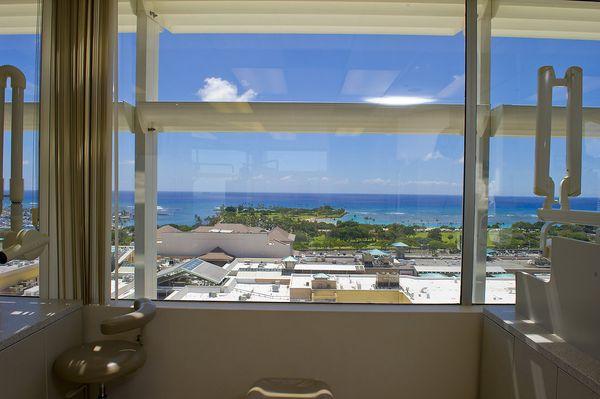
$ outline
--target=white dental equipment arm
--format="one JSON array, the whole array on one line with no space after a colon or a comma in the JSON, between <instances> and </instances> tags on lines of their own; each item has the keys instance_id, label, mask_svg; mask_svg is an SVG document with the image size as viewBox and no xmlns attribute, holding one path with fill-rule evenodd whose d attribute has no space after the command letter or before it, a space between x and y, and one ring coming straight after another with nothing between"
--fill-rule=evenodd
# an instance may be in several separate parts
<instances>
[{"instance_id":1,"label":"white dental equipment arm","mask_svg":"<svg viewBox=\"0 0 600 399\"><path fill-rule=\"evenodd\" d=\"M34 229L27 230L23 229L18 232L12 244L6 248L0 251L0 264L4 264L13 260L18 259L32 260L40 256L49 240L47 236Z\"/></svg>"},{"instance_id":2,"label":"white dental equipment arm","mask_svg":"<svg viewBox=\"0 0 600 399\"><path fill-rule=\"evenodd\" d=\"M553 67L545 66L538 69L538 94L535 155L535 173L534 194L546 197L543 209L551 209L554 203L555 185L550 175L550 152L552 124L552 91L554 87L563 86L567 88L568 97L567 104L566 149L566 174L560 185L560 201L561 209L566 210L570 209L568 197L581 195L581 189L582 123L582 69L578 67L569 67L563 79L556 79Z\"/></svg>"},{"instance_id":3,"label":"white dental equipment arm","mask_svg":"<svg viewBox=\"0 0 600 399\"><path fill-rule=\"evenodd\" d=\"M549 244L547 238L550 227L554 224L580 224L600 227L600 213L591 211L572 211L570 205L570 197L575 197L581 194L583 110L582 105L582 71L580 67L572 66L567 69L564 77L560 79L556 78L553 66L544 66L538 69L538 88L536 130L534 194L546 197L543 206L538 212L538 217L546 223L541 231L540 244L544 256L549 256ZM566 173L560 184L559 209L553 209L555 192L555 184L550 175L550 153L552 126L552 88L562 86L567 88L566 146Z\"/></svg>"},{"instance_id":4,"label":"white dental equipment arm","mask_svg":"<svg viewBox=\"0 0 600 399\"><path fill-rule=\"evenodd\" d=\"M11 230L0 235L5 237L3 248L0 252L0 265L15 259L33 259L40 255L48 241L48 237L36 230L23 230L23 210L22 205L24 194L23 163L23 126L24 104L24 92L26 85L25 75L17 68L11 65L2 65L0 70L0 187L3 196L4 185L3 172L3 156L5 96L5 91L9 78L12 91L11 116L11 175L9 184L11 205L10 220ZM2 202L0 198L0 215L2 211Z\"/></svg>"}]
</instances>

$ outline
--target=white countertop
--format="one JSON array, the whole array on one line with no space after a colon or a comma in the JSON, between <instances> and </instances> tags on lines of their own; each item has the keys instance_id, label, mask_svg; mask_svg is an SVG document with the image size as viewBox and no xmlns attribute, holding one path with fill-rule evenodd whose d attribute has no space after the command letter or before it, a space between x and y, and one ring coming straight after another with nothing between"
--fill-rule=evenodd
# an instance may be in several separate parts
<instances>
[{"instance_id":1,"label":"white countertop","mask_svg":"<svg viewBox=\"0 0 600 399\"><path fill-rule=\"evenodd\" d=\"M525 320L516 313L514 305L499 305L495 306L485 306L484 315L499 325L518 339L531 347L569 374L587 386L596 393L600 395L600 361L566 342L559 336L546 331L543 327L529 320Z\"/></svg>"},{"instance_id":2,"label":"white countertop","mask_svg":"<svg viewBox=\"0 0 600 399\"><path fill-rule=\"evenodd\" d=\"M0 350L4 349L75 311L82 307L81 303L76 301L46 300L30 297L20 297L0 296Z\"/></svg>"}]
</instances>

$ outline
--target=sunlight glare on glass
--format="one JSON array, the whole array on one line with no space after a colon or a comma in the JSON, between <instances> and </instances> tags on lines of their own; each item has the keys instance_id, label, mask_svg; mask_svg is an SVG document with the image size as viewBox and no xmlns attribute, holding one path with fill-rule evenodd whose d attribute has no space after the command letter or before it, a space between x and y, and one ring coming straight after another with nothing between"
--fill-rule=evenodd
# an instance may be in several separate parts
<instances>
[{"instance_id":1,"label":"sunlight glare on glass","mask_svg":"<svg viewBox=\"0 0 600 399\"><path fill-rule=\"evenodd\" d=\"M399 105L414 105L425 104L429 103L434 102L434 99L424 97L406 96L385 96L381 97L373 97L365 98L365 101L369 103L394 106Z\"/></svg>"}]
</instances>

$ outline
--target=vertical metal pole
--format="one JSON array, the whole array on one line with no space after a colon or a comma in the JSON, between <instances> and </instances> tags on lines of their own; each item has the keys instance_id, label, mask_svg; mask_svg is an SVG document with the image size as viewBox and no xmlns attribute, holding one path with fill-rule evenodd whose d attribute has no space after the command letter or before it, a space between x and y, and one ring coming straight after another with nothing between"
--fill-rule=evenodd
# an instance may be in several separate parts
<instances>
[{"instance_id":1,"label":"vertical metal pole","mask_svg":"<svg viewBox=\"0 0 600 399\"><path fill-rule=\"evenodd\" d=\"M25 78L20 71L16 70L11 78L12 96L11 140L11 175L9 184L10 188L11 212L10 223L11 221L11 230L17 232L23 228L23 210L22 205L24 194L23 163L23 128L24 102Z\"/></svg>"},{"instance_id":2,"label":"vertical metal pole","mask_svg":"<svg viewBox=\"0 0 600 399\"><path fill-rule=\"evenodd\" d=\"M139 113L140 104L147 101L156 101L158 97L158 51L160 26L147 12L142 1L138 1L137 16L136 67L136 97L135 138L135 298L143 297L156 298L156 263L157 253L156 249L157 197L157 132L145 125Z\"/></svg>"},{"instance_id":3,"label":"vertical metal pole","mask_svg":"<svg viewBox=\"0 0 600 399\"><path fill-rule=\"evenodd\" d=\"M114 267L114 273L113 278L115 289L115 293L114 298L111 298L112 292L107 296L108 298L118 300L119 296L118 276L119 270L119 234L120 230L119 207L119 123L118 78L118 58L119 53L118 48L118 3L114 2L113 8L114 22L114 26L112 36L115 48L113 62L113 158L113 193L114 199L113 220L114 242L115 252L113 257ZM110 288L110 281L108 285Z\"/></svg>"},{"instance_id":4,"label":"vertical metal pole","mask_svg":"<svg viewBox=\"0 0 600 399\"><path fill-rule=\"evenodd\" d=\"M485 302L485 271L487 224L489 153L489 86L489 64L490 8L488 2L483 2L481 24L478 20L478 0L466 0L465 35L466 39L465 120L463 218L463 236L461 288L461 304L468 305ZM481 102L481 113L478 113L478 102Z\"/></svg>"},{"instance_id":5,"label":"vertical metal pole","mask_svg":"<svg viewBox=\"0 0 600 399\"><path fill-rule=\"evenodd\" d=\"M53 121L51 117L52 111L51 91L53 83L53 59L54 49L52 40L53 0L44 0L42 4L41 41L41 60L39 124L40 128L39 137L39 201L40 217L39 228L41 233L46 234L49 238L49 244L40 257L39 280L38 278L40 298L46 299L51 298L58 298L58 270L56 250L56 204L54 192L54 182L55 176L52 162L54 143L54 137L50 134Z\"/></svg>"},{"instance_id":6,"label":"vertical metal pole","mask_svg":"<svg viewBox=\"0 0 600 399\"><path fill-rule=\"evenodd\" d=\"M477 134L475 205L475 233L473 296L473 303L485 303L487 251L487 237L489 194L489 168L491 121L490 75L491 53L491 36L492 0L479 0L477 6L478 13L477 24Z\"/></svg>"}]
</instances>

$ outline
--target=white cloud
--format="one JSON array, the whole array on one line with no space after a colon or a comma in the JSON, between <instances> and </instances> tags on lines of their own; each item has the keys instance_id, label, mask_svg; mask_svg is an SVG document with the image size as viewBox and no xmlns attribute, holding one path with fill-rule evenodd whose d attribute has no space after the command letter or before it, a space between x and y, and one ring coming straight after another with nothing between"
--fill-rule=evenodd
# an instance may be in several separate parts
<instances>
[{"instance_id":1,"label":"white cloud","mask_svg":"<svg viewBox=\"0 0 600 399\"><path fill-rule=\"evenodd\" d=\"M377 177L379 178L367 179L362 181L363 184L376 185L388 185L392 182L388 179L384 179Z\"/></svg>"},{"instance_id":2,"label":"white cloud","mask_svg":"<svg viewBox=\"0 0 600 399\"><path fill-rule=\"evenodd\" d=\"M118 163L121 165L134 165L135 163L135 161L133 160L123 160Z\"/></svg>"},{"instance_id":3,"label":"white cloud","mask_svg":"<svg viewBox=\"0 0 600 399\"><path fill-rule=\"evenodd\" d=\"M463 156L455 161L458 163L459 164L464 164L464 156Z\"/></svg>"},{"instance_id":4,"label":"white cloud","mask_svg":"<svg viewBox=\"0 0 600 399\"><path fill-rule=\"evenodd\" d=\"M340 181L336 180L333 179L327 176L322 176L320 177L314 176L306 178L308 179L305 180L310 183L322 183L339 184Z\"/></svg>"},{"instance_id":5,"label":"white cloud","mask_svg":"<svg viewBox=\"0 0 600 399\"><path fill-rule=\"evenodd\" d=\"M23 160L23 165L26 166L30 164L29 160Z\"/></svg>"},{"instance_id":6,"label":"white cloud","mask_svg":"<svg viewBox=\"0 0 600 399\"><path fill-rule=\"evenodd\" d=\"M458 183L454 182L441 181L431 180L424 180L420 181L408 181L400 183L400 185L405 186L412 185L421 186L450 187L458 187L459 185Z\"/></svg>"},{"instance_id":7,"label":"white cloud","mask_svg":"<svg viewBox=\"0 0 600 399\"><path fill-rule=\"evenodd\" d=\"M292 176L291 175L287 175L282 177L279 179L282 181L288 181L292 180Z\"/></svg>"},{"instance_id":8,"label":"white cloud","mask_svg":"<svg viewBox=\"0 0 600 399\"><path fill-rule=\"evenodd\" d=\"M249 101L256 97L257 93L250 88L241 94L238 94L238 87L234 84L228 81L218 77L211 77L204 80L204 86L197 91L197 94L202 101L208 101L217 102L221 101L226 102L244 102Z\"/></svg>"},{"instance_id":9,"label":"white cloud","mask_svg":"<svg viewBox=\"0 0 600 399\"><path fill-rule=\"evenodd\" d=\"M429 152L428 155L427 153L423 159L425 161L437 160L446 159L446 157L436 150L437 151Z\"/></svg>"}]
</instances>

